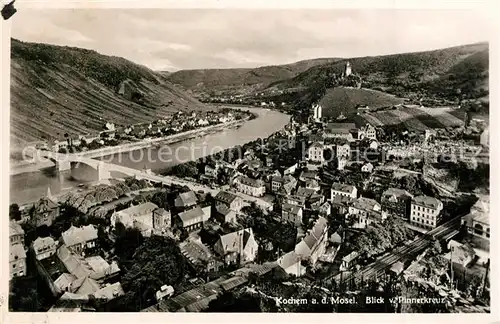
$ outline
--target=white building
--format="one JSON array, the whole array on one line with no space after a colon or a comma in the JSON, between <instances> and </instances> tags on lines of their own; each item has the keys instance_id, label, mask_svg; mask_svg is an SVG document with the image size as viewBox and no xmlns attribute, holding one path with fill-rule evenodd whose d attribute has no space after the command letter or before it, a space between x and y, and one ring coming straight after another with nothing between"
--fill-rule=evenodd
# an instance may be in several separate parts
<instances>
[{"instance_id":1,"label":"white building","mask_svg":"<svg viewBox=\"0 0 500 324\"><path fill-rule=\"evenodd\" d=\"M443 208L443 203L439 200L435 198L427 196L418 196L413 199L411 203L410 218L410 223L419 227L424 228L429 230L434 228L438 225L440 218L440 214Z\"/></svg>"},{"instance_id":2,"label":"white building","mask_svg":"<svg viewBox=\"0 0 500 324\"><path fill-rule=\"evenodd\" d=\"M333 183L331 190L331 200L333 201L335 196L341 196L345 197L356 198L357 196L357 189L355 186L346 184L337 183Z\"/></svg>"},{"instance_id":3,"label":"white building","mask_svg":"<svg viewBox=\"0 0 500 324\"><path fill-rule=\"evenodd\" d=\"M313 119L317 122L319 122L321 120L322 116L322 106L318 105L319 104L314 104L312 108L313 110Z\"/></svg>"},{"instance_id":4,"label":"white building","mask_svg":"<svg viewBox=\"0 0 500 324\"><path fill-rule=\"evenodd\" d=\"M309 147L308 152L308 161L313 162L321 163L322 165L325 161L324 154L324 145L318 142L315 142Z\"/></svg>"}]
</instances>

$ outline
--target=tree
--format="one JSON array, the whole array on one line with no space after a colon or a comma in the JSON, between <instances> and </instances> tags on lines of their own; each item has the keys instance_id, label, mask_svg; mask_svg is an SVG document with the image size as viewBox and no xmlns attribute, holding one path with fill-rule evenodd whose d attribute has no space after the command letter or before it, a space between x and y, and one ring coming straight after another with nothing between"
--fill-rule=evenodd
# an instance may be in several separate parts
<instances>
[{"instance_id":1,"label":"tree","mask_svg":"<svg viewBox=\"0 0 500 324\"><path fill-rule=\"evenodd\" d=\"M120 307L123 310L134 311L138 311L153 304L156 291L163 285L172 285L176 291L181 290L184 284L187 270L187 264L176 242L170 238L158 236L152 236L145 239L143 243L136 250L131 261L133 265L123 278L123 287L128 291L124 299L126 303Z\"/></svg>"},{"instance_id":2,"label":"tree","mask_svg":"<svg viewBox=\"0 0 500 324\"><path fill-rule=\"evenodd\" d=\"M244 294L240 295L232 292L225 292L216 299L210 302L208 307L207 312L218 312L222 313L229 312L262 312L260 305L260 300L256 297L252 296L248 294Z\"/></svg>"},{"instance_id":3,"label":"tree","mask_svg":"<svg viewBox=\"0 0 500 324\"><path fill-rule=\"evenodd\" d=\"M9 206L9 214L10 220L14 220L18 221L21 220L22 215L18 204L14 203Z\"/></svg>"}]
</instances>

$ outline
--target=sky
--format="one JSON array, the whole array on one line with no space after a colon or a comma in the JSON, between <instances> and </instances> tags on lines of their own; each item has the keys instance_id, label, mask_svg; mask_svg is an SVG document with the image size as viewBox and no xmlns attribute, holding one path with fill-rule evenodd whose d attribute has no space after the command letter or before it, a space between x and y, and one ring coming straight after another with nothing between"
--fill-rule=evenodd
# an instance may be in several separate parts
<instances>
[{"instance_id":1,"label":"sky","mask_svg":"<svg viewBox=\"0 0 500 324\"><path fill-rule=\"evenodd\" d=\"M12 37L26 41L81 47L95 50L102 54L120 56L155 70L172 71L183 69L214 68L237 68L284 64L306 59L322 57L337 57L346 58L428 50L489 40L489 21L483 12L475 12L468 10L432 9L425 10L395 9L238 9L25 9L17 11L12 24Z\"/></svg>"}]
</instances>

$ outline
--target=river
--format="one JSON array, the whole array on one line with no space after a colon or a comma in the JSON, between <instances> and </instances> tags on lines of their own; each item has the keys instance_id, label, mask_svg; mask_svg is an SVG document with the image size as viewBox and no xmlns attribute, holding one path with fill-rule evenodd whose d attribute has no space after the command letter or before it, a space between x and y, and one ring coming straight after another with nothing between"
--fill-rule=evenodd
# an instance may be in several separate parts
<instances>
[{"instance_id":1,"label":"river","mask_svg":"<svg viewBox=\"0 0 500 324\"><path fill-rule=\"evenodd\" d=\"M247 122L238 128L234 128L184 141L159 147L155 147L109 156L101 158L107 162L118 164L137 169L147 168L156 171L181 163L196 159L234 146L241 145L259 138L265 138L284 127L289 122L290 116L276 111L259 108L242 108L257 113L258 117ZM68 174L54 174L50 168L41 171L17 174L11 176L10 191L10 202L22 205L32 202L46 195L49 188L52 194L57 194L71 189L82 183L91 182L95 179L95 171L82 164L72 171L73 177Z\"/></svg>"}]
</instances>

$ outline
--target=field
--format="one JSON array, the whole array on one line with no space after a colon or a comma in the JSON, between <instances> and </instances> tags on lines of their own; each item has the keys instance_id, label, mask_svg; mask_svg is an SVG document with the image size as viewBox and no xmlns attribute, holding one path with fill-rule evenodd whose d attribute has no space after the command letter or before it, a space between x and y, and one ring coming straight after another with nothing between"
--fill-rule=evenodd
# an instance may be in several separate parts
<instances>
[{"instance_id":1,"label":"field","mask_svg":"<svg viewBox=\"0 0 500 324\"><path fill-rule=\"evenodd\" d=\"M375 126L390 125L402 125L406 128L413 131L424 131L428 129L454 127L462 126L464 122L464 112L452 108L444 107L435 108L419 107L408 107L404 106L398 109L385 110L381 111L366 113L359 116L366 122Z\"/></svg>"}]
</instances>

